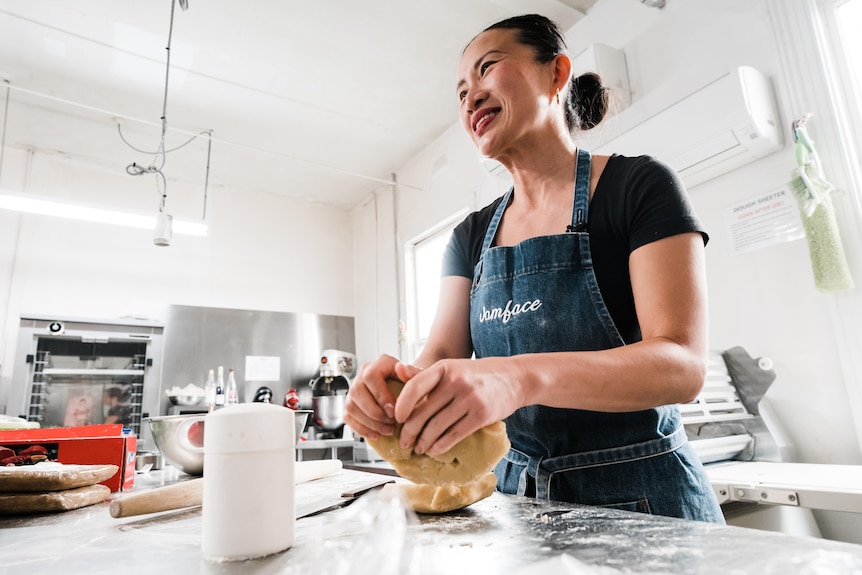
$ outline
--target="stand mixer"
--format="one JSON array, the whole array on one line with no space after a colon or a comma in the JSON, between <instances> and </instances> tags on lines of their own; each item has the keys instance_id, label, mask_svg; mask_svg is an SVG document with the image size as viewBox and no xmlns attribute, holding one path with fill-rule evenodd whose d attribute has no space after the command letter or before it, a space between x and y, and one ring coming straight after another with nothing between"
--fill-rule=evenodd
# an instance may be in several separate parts
<instances>
[{"instance_id":1,"label":"stand mixer","mask_svg":"<svg viewBox=\"0 0 862 575\"><path fill-rule=\"evenodd\" d=\"M350 353L332 349L323 350L320 361L319 376L310 382L312 390L312 424L309 429L309 439L341 439L344 433L344 421L345 407L349 385L349 378L355 374L355 356Z\"/></svg>"}]
</instances>

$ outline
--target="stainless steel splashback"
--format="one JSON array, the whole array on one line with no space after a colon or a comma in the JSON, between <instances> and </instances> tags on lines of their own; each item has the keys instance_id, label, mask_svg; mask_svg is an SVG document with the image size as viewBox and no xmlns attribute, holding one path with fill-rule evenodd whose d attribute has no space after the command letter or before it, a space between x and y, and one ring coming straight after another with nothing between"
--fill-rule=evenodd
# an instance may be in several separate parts
<instances>
[{"instance_id":1,"label":"stainless steel splashback","mask_svg":"<svg viewBox=\"0 0 862 575\"><path fill-rule=\"evenodd\" d=\"M12 415L27 415L31 410L31 398L49 395L41 392L42 379L33 375L36 371L38 342L49 337L64 340L104 342L125 341L145 342L147 363L141 369L145 379L132 381L133 430L139 434L139 450L154 448L149 425L140 421L143 417L169 414L172 406L165 391L175 386L184 387L190 383L204 388L208 370L223 366L226 371L234 368L241 402L251 402L258 387L267 386L273 390L272 401L280 404L289 388L296 387L307 404L304 408L311 408L310 381L319 374L321 353L325 350L340 350L355 354L354 317L171 305L165 307L158 321L122 319L114 320L44 316L29 314L22 316L15 367L10 389L0 389L0 399L5 396L11 398L5 411ZM271 365L278 359L277 381L256 381L246 376L246 359L249 355L262 358ZM108 365L98 365L88 371L87 389L99 391L91 402L101 409L103 375L118 371L104 369ZM57 390L65 390L69 381L58 382L56 371L70 366L57 365L51 374ZM67 368L63 373L82 377L76 364L71 372ZM52 414L37 409L36 418ZM59 425L54 421L43 421L42 425ZM203 410L206 406L200 405L192 409ZM68 398L64 396L61 403L68 403Z\"/></svg>"},{"instance_id":2,"label":"stainless steel splashback","mask_svg":"<svg viewBox=\"0 0 862 575\"><path fill-rule=\"evenodd\" d=\"M301 313L277 312L187 306L170 306L165 320L161 404L161 414L167 413L169 403L164 391L174 386L182 387L191 383L204 387L207 370L223 366L225 370L234 369L239 386L240 402L253 401L255 390L264 385L273 389L273 402L281 403L285 394L291 387L300 388L308 387L310 380L318 375L320 355L323 350L332 348L355 353L354 317ZM247 356L279 358L280 372L279 381L256 381L247 379L245 370Z\"/></svg>"}]
</instances>

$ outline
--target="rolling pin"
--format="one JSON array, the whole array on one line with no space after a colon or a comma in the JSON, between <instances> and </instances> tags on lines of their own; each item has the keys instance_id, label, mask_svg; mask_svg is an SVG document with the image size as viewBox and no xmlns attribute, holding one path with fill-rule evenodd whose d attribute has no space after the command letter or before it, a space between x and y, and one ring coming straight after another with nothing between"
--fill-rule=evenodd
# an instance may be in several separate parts
<instances>
[{"instance_id":1,"label":"rolling pin","mask_svg":"<svg viewBox=\"0 0 862 575\"><path fill-rule=\"evenodd\" d=\"M203 478L198 478L137 493L132 493L111 501L109 508L111 516L115 518L120 518L138 515L172 510L202 505ZM295 483L297 484L328 476L336 473L342 469L342 461L335 459L295 462Z\"/></svg>"}]
</instances>

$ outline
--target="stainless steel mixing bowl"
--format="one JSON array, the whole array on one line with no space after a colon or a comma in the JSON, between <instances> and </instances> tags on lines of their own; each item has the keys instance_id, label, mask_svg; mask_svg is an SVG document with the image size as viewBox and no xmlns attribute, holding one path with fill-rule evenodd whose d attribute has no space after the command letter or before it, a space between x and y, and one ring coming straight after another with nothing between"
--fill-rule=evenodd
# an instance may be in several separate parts
<instances>
[{"instance_id":1,"label":"stainless steel mixing bowl","mask_svg":"<svg viewBox=\"0 0 862 575\"><path fill-rule=\"evenodd\" d=\"M180 435L184 435L188 443L195 447L202 448L205 414L183 414L185 415L160 416L147 418L154 439L157 447L168 463L182 471L191 475L203 475L203 450L194 450L186 448L180 440Z\"/></svg>"},{"instance_id":2,"label":"stainless steel mixing bowl","mask_svg":"<svg viewBox=\"0 0 862 575\"><path fill-rule=\"evenodd\" d=\"M336 395L316 396L312 399L314 418L315 425L324 430L337 430L343 427L347 395L345 394Z\"/></svg>"},{"instance_id":3,"label":"stainless steel mixing bowl","mask_svg":"<svg viewBox=\"0 0 862 575\"><path fill-rule=\"evenodd\" d=\"M195 406L201 403L205 396L197 395L169 395L168 398L171 404L174 405L187 407L191 406Z\"/></svg>"},{"instance_id":4,"label":"stainless steel mixing bowl","mask_svg":"<svg viewBox=\"0 0 862 575\"><path fill-rule=\"evenodd\" d=\"M191 475L199 476L203 474L204 455L203 448L205 414L186 414L184 415L162 416L146 418L149 424L157 447L167 462L182 471ZM295 437L298 442L307 422L311 410L296 410L295 415ZM187 447L190 443L191 448Z\"/></svg>"}]
</instances>

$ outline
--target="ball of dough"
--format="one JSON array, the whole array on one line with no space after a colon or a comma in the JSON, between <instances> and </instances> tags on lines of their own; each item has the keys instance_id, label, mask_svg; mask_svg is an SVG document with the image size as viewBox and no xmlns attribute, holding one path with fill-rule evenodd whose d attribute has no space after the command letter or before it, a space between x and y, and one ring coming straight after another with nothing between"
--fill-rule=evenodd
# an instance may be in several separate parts
<instances>
[{"instance_id":1,"label":"ball of dough","mask_svg":"<svg viewBox=\"0 0 862 575\"><path fill-rule=\"evenodd\" d=\"M458 510L490 496L496 490L496 477L494 473L487 473L475 481L464 485L448 485L444 486L409 484L387 484L384 488L384 494L399 493L406 506L419 513L436 514Z\"/></svg>"},{"instance_id":2,"label":"ball of dough","mask_svg":"<svg viewBox=\"0 0 862 575\"><path fill-rule=\"evenodd\" d=\"M435 456L413 454L412 448L402 449L399 444L401 425L396 423L393 436L380 436L374 440L368 440L368 444L384 459L390 463L400 476L422 485L447 486L460 486L470 484L492 471L494 467L508 451L510 447L504 422L499 421L478 430L458 443L445 453ZM405 385L401 382L390 378L386 383L396 399Z\"/></svg>"}]
</instances>

